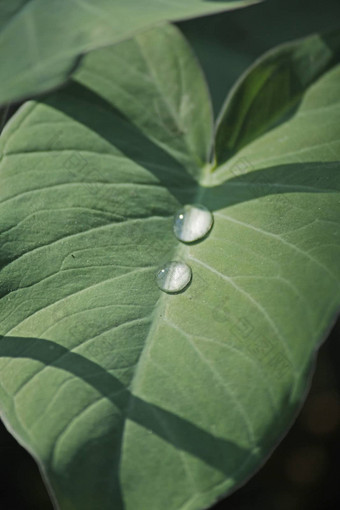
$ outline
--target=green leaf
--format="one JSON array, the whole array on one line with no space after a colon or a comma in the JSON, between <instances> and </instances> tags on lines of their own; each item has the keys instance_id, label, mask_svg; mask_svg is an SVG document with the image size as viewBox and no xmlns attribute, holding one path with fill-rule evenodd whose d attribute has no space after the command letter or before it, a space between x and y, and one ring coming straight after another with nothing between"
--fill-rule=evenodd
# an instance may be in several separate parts
<instances>
[{"instance_id":1,"label":"green leaf","mask_svg":"<svg viewBox=\"0 0 340 510\"><path fill-rule=\"evenodd\" d=\"M316 350L333 321L340 305L339 246L340 66L334 66L310 84L308 79L298 107L288 120L255 140L213 172L209 159L212 148L211 105L201 72L177 29L165 26L88 56L73 84L42 102L27 102L10 121L2 134L0 171L1 263L0 397L3 420L18 440L35 456L62 510L123 509L202 510L243 483L261 464L290 426L308 386ZM204 241L191 245L179 244L172 232L173 215L182 204L198 201L214 211L214 229ZM177 295L162 294L155 282L156 269L173 259L181 259L192 267L193 279L187 290ZM279 49L277 67L281 66Z\"/></svg>"},{"instance_id":2,"label":"green leaf","mask_svg":"<svg viewBox=\"0 0 340 510\"><path fill-rule=\"evenodd\" d=\"M150 26L166 20L175 20L238 8L262 0L188 0L184 2L173 0L58 0L16 0L9 5L7 0L0 0L0 72L1 76L0 93L0 104L16 101L26 97L43 93L60 85L67 79L74 69L80 56L89 51L118 42Z\"/></svg>"},{"instance_id":3,"label":"green leaf","mask_svg":"<svg viewBox=\"0 0 340 510\"><path fill-rule=\"evenodd\" d=\"M340 37L339 32L334 32L326 37L314 36L298 41L283 45L271 51L253 65L251 69L237 82L223 108L217 123L216 146L217 158L219 163L225 161L243 147L270 128L276 123L281 121L296 108L307 87L311 84L323 73L338 61L340 56Z\"/></svg>"},{"instance_id":4,"label":"green leaf","mask_svg":"<svg viewBox=\"0 0 340 510\"><path fill-rule=\"evenodd\" d=\"M340 16L340 2L336 0L298 0L271 0L267 2L262 2L247 8L182 22L180 26L198 56L208 81L216 114L220 111L226 92L231 89L237 79L258 58L267 51L282 43L306 36L312 33L329 31L333 29L338 29Z\"/></svg>"}]
</instances>

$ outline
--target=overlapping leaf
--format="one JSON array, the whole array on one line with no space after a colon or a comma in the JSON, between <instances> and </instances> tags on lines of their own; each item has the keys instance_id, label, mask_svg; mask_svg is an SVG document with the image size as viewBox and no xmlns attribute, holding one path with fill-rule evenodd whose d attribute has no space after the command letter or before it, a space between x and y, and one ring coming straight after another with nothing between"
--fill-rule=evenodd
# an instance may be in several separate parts
<instances>
[{"instance_id":1,"label":"overlapping leaf","mask_svg":"<svg viewBox=\"0 0 340 510\"><path fill-rule=\"evenodd\" d=\"M4 422L37 459L61 509L203 509L240 484L259 466L289 426L305 394L316 349L330 327L340 304L339 236L340 68L327 60L320 70L320 46L328 44L319 37L316 54L311 44L309 58L318 67L313 79L304 79L294 113L261 137L258 119L268 128L265 118L256 116L252 142L225 161L222 130L218 135L217 157L222 165L214 171L209 161L213 134L210 100L199 69L179 33L170 26L148 32L118 46L91 54L71 85L41 102L26 103L8 125L1 139L1 282L0 398ZM180 245L172 234L172 216L181 204L199 201L214 211L215 221L211 235L198 245ZM193 282L184 293L170 296L159 292L154 278L157 267L171 259L185 260L193 269ZM283 97L277 87L269 102L281 112L291 105L290 88ZM282 70L280 49L269 57L272 66ZM247 83L239 84L246 101L248 95ZM243 123L249 118L239 111Z\"/></svg>"},{"instance_id":2,"label":"overlapping leaf","mask_svg":"<svg viewBox=\"0 0 340 510\"><path fill-rule=\"evenodd\" d=\"M64 82L75 67L78 57L91 50L118 42L146 28L165 20L175 20L242 7L261 0L187 0L183 2L174 0L14 0L0 0L0 104L14 101L50 90Z\"/></svg>"}]
</instances>

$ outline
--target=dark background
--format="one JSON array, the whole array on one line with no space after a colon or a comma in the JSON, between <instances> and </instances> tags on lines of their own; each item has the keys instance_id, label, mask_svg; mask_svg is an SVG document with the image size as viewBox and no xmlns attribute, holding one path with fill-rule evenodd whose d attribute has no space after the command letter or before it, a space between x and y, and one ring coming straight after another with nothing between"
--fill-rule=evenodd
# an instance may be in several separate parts
<instances>
[{"instance_id":1,"label":"dark background","mask_svg":"<svg viewBox=\"0 0 340 510\"><path fill-rule=\"evenodd\" d=\"M331 510L340 509L339 475L340 471L340 321L339 321L320 351L309 395L294 425L268 461L250 481L227 499L218 503L212 510ZM282 42L307 35L314 32L340 28L340 0L269 0L264 4L251 7L246 9L178 24L192 44L207 77L212 94L215 115L219 110L227 92L239 76L257 57L270 48ZM52 507L35 463L26 451L20 447L0 422L0 510L50 510ZM15 111L15 107L11 107L7 118Z\"/></svg>"}]
</instances>

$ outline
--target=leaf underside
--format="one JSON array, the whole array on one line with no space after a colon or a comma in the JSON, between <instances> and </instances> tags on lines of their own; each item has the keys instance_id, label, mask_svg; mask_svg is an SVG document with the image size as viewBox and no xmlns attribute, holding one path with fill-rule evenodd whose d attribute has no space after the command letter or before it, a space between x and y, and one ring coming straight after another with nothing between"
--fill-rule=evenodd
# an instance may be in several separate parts
<instances>
[{"instance_id":1,"label":"leaf underside","mask_svg":"<svg viewBox=\"0 0 340 510\"><path fill-rule=\"evenodd\" d=\"M292 422L306 391L316 350L333 321L340 303L339 235L340 69L332 59L336 53L321 36L301 41L304 59L282 67L283 54L287 63L286 47L264 58L243 81L237 90L248 91L247 79L258 85L258 95L232 93L220 118L217 133L216 161L221 165L212 171L211 157L213 130L210 100L200 69L180 33L173 27L163 25L116 46L89 55L69 86L40 102L27 102L9 122L1 138L0 185L1 273L0 401L4 422L19 441L35 456L60 509L203 509L242 483L264 460ZM179 244L172 232L172 217L181 204L200 202L214 212L214 229L203 242L192 245ZM177 295L162 294L155 282L156 269L166 262L179 259L191 265L194 280L186 291ZM273 87L270 95L262 78L268 58L272 67L283 70L282 83L300 83L298 98L295 89ZM229 155L229 137L223 142L224 119L233 118L238 103L242 126L237 125L237 149ZM275 128L262 113L277 111Z\"/></svg>"}]
</instances>

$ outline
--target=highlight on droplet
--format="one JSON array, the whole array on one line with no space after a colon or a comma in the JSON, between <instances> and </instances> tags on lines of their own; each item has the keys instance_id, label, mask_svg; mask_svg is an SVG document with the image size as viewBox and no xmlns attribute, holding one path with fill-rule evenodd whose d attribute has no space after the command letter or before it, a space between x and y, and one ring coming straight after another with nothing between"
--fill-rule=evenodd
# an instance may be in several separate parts
<instances>
[{"instance_id":1,"label":"highlight on droplet","mask_svg":"<svg viewBox=\"0 0 340 510\"><path fill-rule=\"evenodd\" d=\"M192 272L190 267L186 263L178 261L171 261L166 264L157 272L156 279L158 287L164 292L171 294L178 293L184 290L190 284L192 277Z\"/></svg>"},{"instance_id":2,"label":"highlight on droplet","mask_svg":"<svg viewBox=\"0 0 340 510\"><path fill-rule=\"evenodd\" d=\"M197 241L205 237L209 233L212 228L214 219L212 213L205 206L198 204L194 204L190 205L186 205L175 214L173 228L174 233L177 239L185 243L189 243Z\"/></svg>"}]
</instances>

